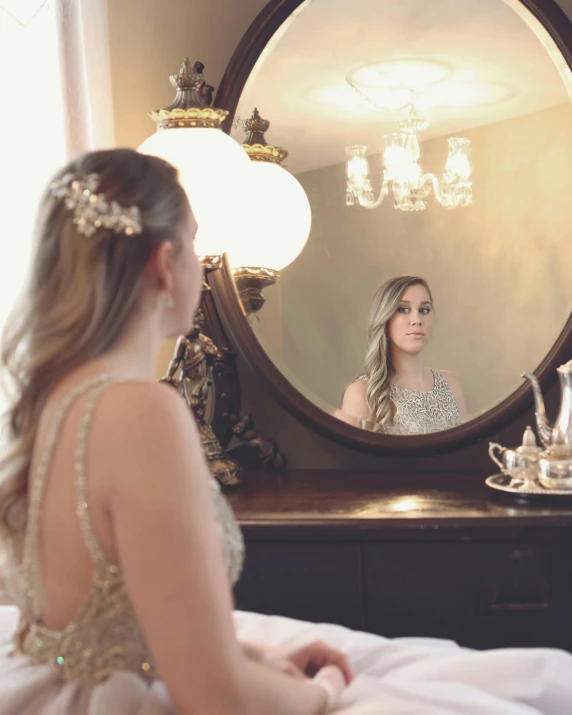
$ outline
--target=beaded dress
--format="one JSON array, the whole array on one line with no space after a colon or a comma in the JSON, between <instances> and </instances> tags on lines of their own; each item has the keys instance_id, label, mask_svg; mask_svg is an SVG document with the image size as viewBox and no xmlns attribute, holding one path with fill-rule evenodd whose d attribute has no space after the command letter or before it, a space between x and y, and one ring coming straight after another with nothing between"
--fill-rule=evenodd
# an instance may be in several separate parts
<instances>
[{"instance_id":1,"label":"beaded dress","mask_svg":"<svg viewBox=\"0 0 572 715\"><path fill-rule=\"evenodd\" d=\"M23 654L34 663L48 665L62 680L98 684L117 672L132 672L147 681L153 681L157 676L153 659L147 647L125 585L120 566L108 563L95 535L90 521L86 477L86 448L90 425L99 397L114 382L108 376L99 376L85 381L64 399L56 415L36 472L31 478L28 517L22 560L11 580L13 597L20 609L20 618L15 638L16 654ZM83 603L74 619L61 632L46 628L34 614L34 586L41 578L39 525L45 488L51 460L66 417L73 403L84 393L89 393L86 406L80 420L75 453L75 475L76 509L83 537L94 566L92 582ZM218 483L212 478L212 496L230 582L234 584L240 574L244 550L242 537L231 510L221 493Z\"/></svg>"},{"instance_id":2,"label":"beaded dress","mask_svg":"<svg viewBox=\"0 0 572 715\"><path fill-rule=\"evenodd\" d=\"M404 387L390 382L390 398L395 407L395 412L392 425L384 425L381 431L394 434L423 434L448 429L461 424L458 406L446 379L440 371L432 369L434 381L434 388L430 391L420 391ZM366 381L367 377L363 374L358 380Z\"/></svg>"}]
</instances>

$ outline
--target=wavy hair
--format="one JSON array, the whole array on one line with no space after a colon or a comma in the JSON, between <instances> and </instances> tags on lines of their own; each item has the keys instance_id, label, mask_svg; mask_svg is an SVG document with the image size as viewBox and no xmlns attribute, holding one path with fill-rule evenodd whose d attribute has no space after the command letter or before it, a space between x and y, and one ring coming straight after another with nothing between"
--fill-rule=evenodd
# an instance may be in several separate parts
<instances>
[{"instance_id":1,"label":"wavy hair","mask_svg":"<svg viewBox=\"0 0 572 715\"><path fill-rule=\"evenodd\" d=\"M370 313L367 344L364 365L364 374L366 381L366 396L370 412L368 423L375 425L391 425L393 420L394 408L390 398L390 383L394 370L392 365L388 341L388 325L389 321L396 311L406 290L410 287L416 285L421 285L426 288L432 300L431 292L427 283L423 278L407 275L394 277L385 282L376 292L372 301Z\"/></svg>"},{"instance_id":2,"label":"wavy hair","mask_svg":"<svg viewBox=\"0 0 572 715\"><path fill-rule=\"evenodd\" d=\"M36 227L31 270L22 298L8 320L2 339L1 362L10 402L4 425L7 448L0 461L0 533L9 544L25 528L30 462L40 415L50 393L66 375L83 364L103 355L115 345L139 307L145 268L154 249L165 241L171 241L178 250L181 244L181 229L189 215L189 201L179 182L176 169L163 160L128 149L89 152L73 160L55 176L54 181L70 173L79 179L96 172L99 176L99 193L123 206L139 206L143 233L129 236L101 227L90 238L78 232L73 221L73 212L47 188L40 204Z\"/></svg>"}]
</instances>

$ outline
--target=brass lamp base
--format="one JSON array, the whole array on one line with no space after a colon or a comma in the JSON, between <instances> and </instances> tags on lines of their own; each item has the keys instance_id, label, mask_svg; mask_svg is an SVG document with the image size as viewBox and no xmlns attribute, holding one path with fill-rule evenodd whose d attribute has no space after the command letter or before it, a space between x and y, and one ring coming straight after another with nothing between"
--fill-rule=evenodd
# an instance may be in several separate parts
<instances>
[{"instance_id":1,"label":"brass lamp base","mask_svg":"<svg viewBox=\"0 0 572 715\"><path fill-rule=\"evenodd\" d=\"M239 466L232 457L226 456L210 425L203 423L198 425L203 453L207 461L208 466L211 473L223 487L232 487L241 483L237 475L239 471Z\"/></svg>"},{"instance_id":2,"label":"brass lamp base","mask_svg":"<svg viewBox=\"0 0 572 715\"><path fill-rule=\"evenodd\" d=\"M275 284L279 276L278 272L272 269L253 267L240 267L233 270L233 276L238 293L246 315L250 315L258 312L265 302L265 298L262 295L262 290L266 287Z\"/></svg>"},{"instance_id":3,"label":"brass lamp base","mask_svg":"<svg viewBox=\"0 0 572 715\"><path fill-rule=\"evenodd\" d=\"M225 455L222 447L212 429L208 415L209 393L212 387L212 368L223 359L222 353L212 340L202 332L204 321L203 311L199 308L196 313L193 327L187 335L180 337L177 343L174 356L162 381L174 387L185 400L193 413L199 430L201 445L211 473L223 487L235 486L240 483L237 475L239 468L234 459ZM211 289L203 282L203 295Z\"/></svg>"}]
</instances>

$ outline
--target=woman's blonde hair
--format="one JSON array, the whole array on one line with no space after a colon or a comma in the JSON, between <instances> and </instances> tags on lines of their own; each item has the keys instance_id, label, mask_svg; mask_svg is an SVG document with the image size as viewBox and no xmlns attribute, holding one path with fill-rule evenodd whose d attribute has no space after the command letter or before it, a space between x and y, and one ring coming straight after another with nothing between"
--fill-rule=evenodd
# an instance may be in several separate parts
<instances>
[{"instance_id":1,"label":"woman's blonde hair","mask_svg":"<svg viewBox=\"0 0 572 715\"><path fill-rule=\"evenodd\" d=\"M23 296L4 329L1 357L3 371L11 397L4 427L9 447L0 460L0 534L10 539L23 530L25 520L11 518L13 507L27 504L30 460L40 415L50 393L66 375L81 365L102 355L115 345L139 306L145 268L154 249L166 240L180 248L181 230L189 215L189 201L179 182L176 169L163 160L126 149L87 153L73 160L53 178L55 182L69 173L80 180L95 172L99 179L98 193L124 207L136 206L140 209L141 234L128 235L100 227L89 237L79 232L73 222L74 214L48 187L39 207L30 275Z\"/></svg>"},{"instance_id":2,"label":"woman's blonde hair","mask_svg":"<svg viewBox=\"0 0 572 715\"><path fill-rule=\"evenodd\" d=\"M388 342L388 323L398 308L405 292L410 286L421 285L426 288L432 301L431 292L427 283L423 278L405 275L392 278L387 281L379 288L374 296L371 307L368 331L368 338L364 366L364 376L366 380L366 397L370 411L369 422L375 425L392 425L394 409L390 397L390 383L394 370L391 364L391 357Z\"/></svg>"}]
</instances>

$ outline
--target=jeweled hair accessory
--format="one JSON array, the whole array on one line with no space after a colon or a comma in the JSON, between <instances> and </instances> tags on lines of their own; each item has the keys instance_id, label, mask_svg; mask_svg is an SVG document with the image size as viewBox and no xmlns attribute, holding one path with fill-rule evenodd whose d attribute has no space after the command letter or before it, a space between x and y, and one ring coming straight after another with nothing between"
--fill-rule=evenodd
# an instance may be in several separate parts
<instances>
[{"instance_id":1,"label":"jeweled hair accessory","mask_svg":"<svg viewBox=\"0 0 572 715\"><path fill-rule=\"evenodd\" d=\"M64 200L65 207L74 212L73 223L76 225L78 232L88 237L92 236L100 227L111 230L118 234L123 233L129 236L142 233L140 210L138 206L123 207L113 200L108 202L104 194L97 194L101 177L96 173L89 174L84 178L77 178L74 174L68 173L50 185L50 190L53 196Z\"/></svg>"}]
</instances>

